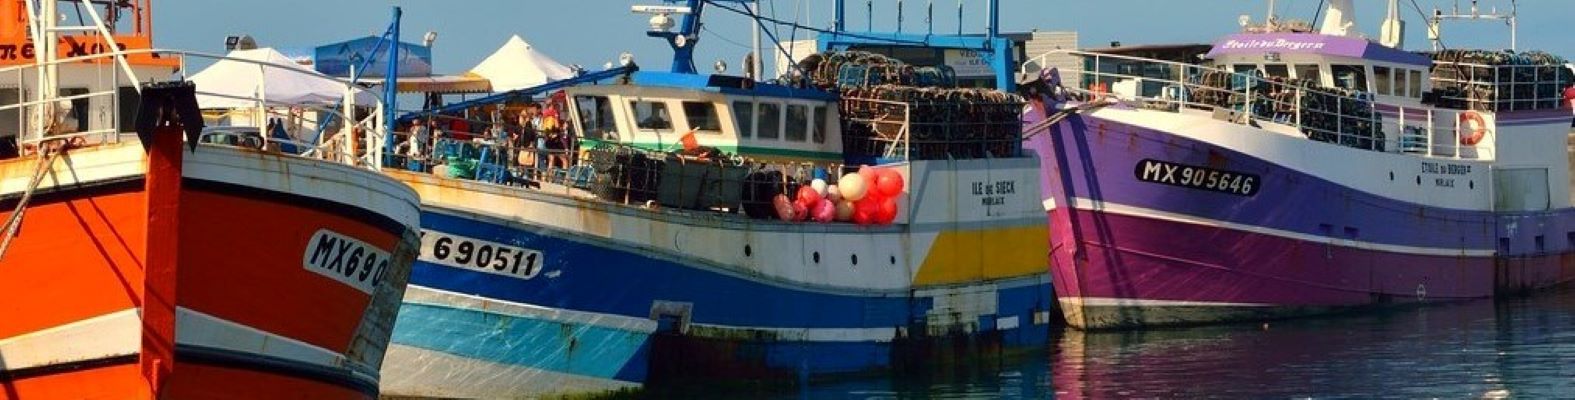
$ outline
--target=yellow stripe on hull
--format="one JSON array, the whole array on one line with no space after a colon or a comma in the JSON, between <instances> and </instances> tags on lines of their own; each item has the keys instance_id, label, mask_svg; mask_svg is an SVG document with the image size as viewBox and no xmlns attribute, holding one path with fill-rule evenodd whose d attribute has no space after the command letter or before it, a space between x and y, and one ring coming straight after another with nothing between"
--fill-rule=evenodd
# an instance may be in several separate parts
<instances>
[{"instance_id":1,"label":"yellow stripe on hull","mask_svg":"<svg viewBox=\"0 0 1575 400\"><path fill-rule=\"evenodd\" d=\"M958 284L1028 276L1046 273L1049 261L1048 250L1048 227L1044 225L1033 226L946 231L939 234L914 279L914 286Z\"/></svg>"}]
</instances>

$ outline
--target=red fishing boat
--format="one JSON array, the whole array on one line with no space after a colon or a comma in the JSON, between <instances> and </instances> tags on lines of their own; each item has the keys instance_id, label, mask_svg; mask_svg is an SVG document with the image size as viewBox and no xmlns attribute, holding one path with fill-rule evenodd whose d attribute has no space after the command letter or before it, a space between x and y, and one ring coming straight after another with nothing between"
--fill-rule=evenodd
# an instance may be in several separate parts
<instances>
[{"instance_id":1,"label":"red fishing boat","mask_svg":"<svg viewBox=\"0 0 1575 400\"><path fill-rule=\"evenodd\" d=\"M193 85L136 78L167 76L182 66L179 54L152 51L149 1L29 1L0 3L0 82L0 142L16 142L0 165L0 399L291 398L376 398L378 373L417 243L418 201L413 191L357 162L334 161L256 147L205 143ZM73 9L82 17L83 26L57 26L54 18L29 18Z\"/></svg>"}]
</instances>

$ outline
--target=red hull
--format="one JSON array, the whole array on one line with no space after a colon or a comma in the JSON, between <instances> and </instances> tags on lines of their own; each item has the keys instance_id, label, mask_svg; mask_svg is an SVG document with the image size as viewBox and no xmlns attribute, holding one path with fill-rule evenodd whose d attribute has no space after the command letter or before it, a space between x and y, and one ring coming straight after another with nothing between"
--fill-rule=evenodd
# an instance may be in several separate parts
<instances>
[{"instance_id":1,"label":"red hull","mask_svg":"<svg viewBox=\"0 0 1575 400\"><path fill-rule=\"evenodd\" d=\"M221 183L188 174L163 179L156 161L147 170L118 178L40 190L27 205L20 231L0 262L0 381L0 399L77 398L135 399L154 398L375 398L377 369L390 322L368 317L377 302L397 305L414 247L413 218L392 216L354 205L240 182ZM313 252L325 231L344 239L343 253L354 247L359 260L383 253L381 274L350 273L348 279L312 269ZM32 171L32 160L12 160L0 165L0 173L13 178L12 171ZM263 179L304 179L281 171L247 170ZM2 204L5 218L18 202L14 193ZM278 164L310 164L316 161L278 160ZM393 200L414 203L413 193ZM201 149L196 152L236 150ZM367 179L379 178L366 170Z\"/></svg>"}]
</instances>

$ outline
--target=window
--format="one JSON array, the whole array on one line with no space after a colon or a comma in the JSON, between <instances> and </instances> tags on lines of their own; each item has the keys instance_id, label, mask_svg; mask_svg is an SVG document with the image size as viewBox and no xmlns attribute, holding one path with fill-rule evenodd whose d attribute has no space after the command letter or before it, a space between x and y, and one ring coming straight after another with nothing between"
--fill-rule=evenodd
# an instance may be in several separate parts
<instances>
[{"instance_id":1,"label":"window","mask_svg":"<svg viewBox=\"0 0 1575 400\"><path fill-rule=\"evenodd\" d=\"M1363 66L1355 65L1332 65L1331 70L1334 80L1334 85L1337 87L1364 92L1369 91L1365 72Z\"/></svg>"},{"instance_id":2,"label":"window","mask_svg":"<svg viewBox=\"0 0 1575 400\"><path fill-rule=\"evenodd\" d=\"M135 88L129 87L119 87L117 90L117 97L120 126L124 129L128 129L135 126L135 122L140 105L140 95ZM8 104L1 101L0 104Z\"/></svg>"},{"instance_id":3,"label":"window","mask_svg":"<svg viewBox=\"0 0 1575 400\"><path fill-rule=\"evenodd\" d=\"M3 140L11 140L18 135L21 129L21 110L16 108L0 111L0 137L7 137ZM0 104L16 104L21 103L20 98L20 92L15 88L0 89ZM124 127L129 128L135 125L124 125Z\"/></svg>"},{"instance_id":4,"label":"window","mask_svg":"<svg viewBox=\"0 0 1575 400\"><path fill-rule=\"evenodd\" d=\"M89 130L89 114L90 98L84 97L71 100L72 109L69 113L69 118L74 119L76 123L75 132L84 132ZM89 89L85 88L66 88L59 91L59 95L63 97L84 95L89 93Z\"/></svg>"},{"instance_id":5,"label":"window","mask_svg":"<svg viewBox=\"0 0 1575 400\"><path fill-rule=\"evenodd\" d=\"M1422 97L1422 75L1421 71L1413 70L1409 71L1410 91L1410 97L1418 98Z\"/></svg>"},{"instance_id":6,"label":"window","mask_svg":"<svg viewBox=\"0 0 1575 400\"><path fill-rule=\"evenodd\" d=\"M758 122L757 131L758 138L763 139L778 139L781 135L781 105L776 103L759 103L757 118Z\"/></svg>"},{"instance_id":7,"label":"window","mask_svg":"<svg viewBox=\"0 0 1575 400\"><path fill-rule=\"evenodd\" d=\"M575 96L576 105L579 115L581 128L585 131L581 134L588 139L607 139L616 133L616 122L614 118L611 104L607 97L599 96Z\"/></svg>"},{"instance_id":8,"label":"window","mask_svg":"<svg viewBox=\"0 0 1575 400\"><path fill-rule=\"evenodd\" d=\"M1290 77L1288 66L1284 64L1268 64L1264 66L1266 74L1270 77L1286 78Z\"/></svg>"},{"instance_id":9,"label":"window","mask_svg":"<svg viewBox=\"0 0 1575 400\"><path fill-rule=\"evenodd\" d=\"M1398 96L1406 96L1408 91L1407 88L1407 70L1403 69L1395 69L1393 95Z\"/></svg>"},{"instance_id":10,"label":"window","mask_svg":"<svg viewBox=\"0 0 1575 400\"><path fill-rule=\"evenodd\" d=\"M721 123L715 107L712 103L704 102L683 102L684 111L689 128L699 131L713 133L720 133L721 129Z\"/></svg>"},{"instance_id":11,"label":"window","mask_svg":"<svg viewBox=\"0 0 1575 400\"><path fill-rule=\"evenodd\" d=\"M1319 66L1315 64L1301 64L1295 66L1296 78L1321 83L1319 70Z\"/></svg>"},{"instance_id":12,"label":"window","mask_svg":"<svg viewBox=\"0 0 1575 400\"><path fill-rule=\"evenodd\" d=\"M812 126L813 132L812 136L815 143L825 143L827 134L829 127L827 124L829 116L828 113L828 107L824 106L817 106L814 110L814 122Z\"/></svg>"},{"instance_id":13,"label":"window","mask_svg":"<svg viewBox=\"0 0 1575 400\"><path fill-rule=\"evenodd\" d=\"M1390 95L1392 78L1391 70L1389 67L1375 66L1373 68L1374 74L1375 92L1380 95Z\"/></svg>"},{"instance_id":14,"label":"window","mask_svg":"<svg viewBox=\"0 0 1575 400\"><path fill-rule=\"evenodd\" d=\"M1256 65L1248 64L1237 64L1233 66L1233 71L1236 73L1246 74L1250 74L1257 69Z\"/></svg>"},{"instance_id":15,"label":"window","mask_svg":"<svg viewBox=\"0 0 1575 400\"><path fill-rule=\"evenodd\" d=\"M790 141L803 142L807 140L808 132L808 107L803 105L790 105L786 106L786 122L785 139Z\"/></svg>"},{"instance_id":16,"label":"window","mask_svg":"<svg viewBox=\"0 0 1575 400\"><path fill-rule=\"evenodd\" d=\"M666 103L650 101L631 101L630 106L634 113L636 124L639 129L659 130L669 130L673 129L672 120L668 111Z\"/></svg>"},{"instance_id":17,"label":"window","mask_svg":"<svg viewBox=\"0 0 1575 400\"><path fill-rule=\"evenodd\" d=\"M754 104L746 101L736 101L732 104L735 121L737 125L738 136L741 138L747 138L753 135L754 127Z\"/></svg>"}]
</instances>

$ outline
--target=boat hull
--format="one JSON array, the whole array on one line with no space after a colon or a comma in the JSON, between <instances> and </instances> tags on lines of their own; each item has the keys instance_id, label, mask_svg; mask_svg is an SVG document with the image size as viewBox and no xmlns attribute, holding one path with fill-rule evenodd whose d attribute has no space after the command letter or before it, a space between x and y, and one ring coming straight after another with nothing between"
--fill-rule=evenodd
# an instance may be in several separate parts
<instances>
[{"instance_id":1,"label":"boat hull","mask_svg":"<svg viewBox=\"0 0 1575 400\"><path fill-rule=\"evenodd\" d=\"M1471 299L1556 286L1575 279L1571 244L1564 240L1575 219L1570 208L1533 212L1496 212L1464 206L1492 202L1492 175L1486 163L1452 160L1434 161L1415 155L1358 150L1210 119L1135 110L1115 110L1067 119L1032 141L1031 146L1045 158L1044 186L1052 229L1052 264L1058 300L1069 324L1085 330L1260 320L1341 311L1371 306ZM1220 174L1253 185L1188 185L1174 171ZM1444 164L1457 174L1432 174L1426 163Z\"/></svg>"},{"instance_id":2,"label":"boat hull","mask_svg":"<svg viewBox=\"0 0 1575 400\"><path fill-rule=\"evenodd\" d=\"M823 376L904 369L913 360L976 359L1046 342L1053 305L1045 258L1046 226L1041 218L1027 217L962 229L836 226L751 221L683 211L650 210L511 188L395 173L423 195L424 248L396 327L385 375L384 393L417 396L501 397L603 392L649 387L683 387L697 383L790 384ZM539 274L526 278L434 259L435 237L537 251L545 261ZM974 252L966 264L952 259L964 255L953 246L991 246L991 259Z\"/></svg>"},{"instance_id":3,"label":"boat hull","mask_svg":"<svg viewBox=\"0 0 1575 400\"><path fill-rule=\"evenodd\" d=\"M0 263L0 365L0 398L375 398L377 373L415 248L416 195L375 173L322 162L205 146L185 155L174 175L151 174L142 145L120 144L72 150L55 162L54 172L27 203L18 233ZM350 244L349 252L362 252L360 268L372 264L371 273L333 276L312 269L314 252L326 237ZM0 165L5 177L7 218L37 164L35 159L18 159Z\"/></svg>"}]
</instances>

